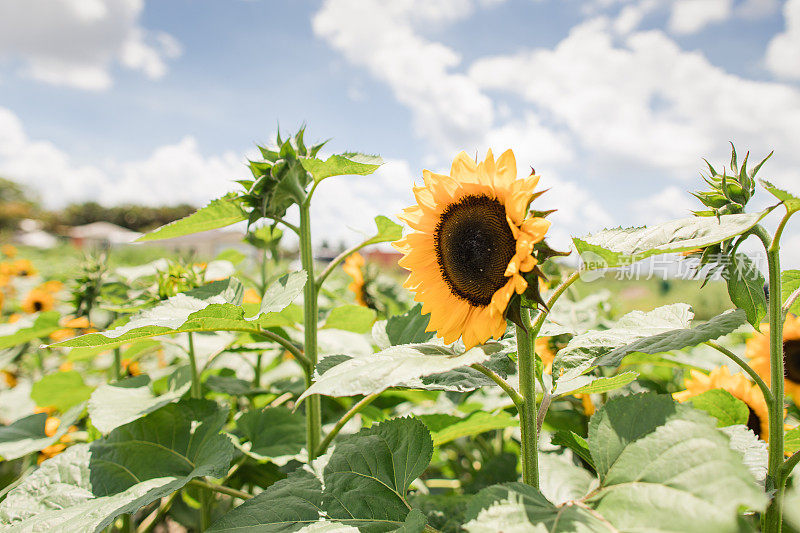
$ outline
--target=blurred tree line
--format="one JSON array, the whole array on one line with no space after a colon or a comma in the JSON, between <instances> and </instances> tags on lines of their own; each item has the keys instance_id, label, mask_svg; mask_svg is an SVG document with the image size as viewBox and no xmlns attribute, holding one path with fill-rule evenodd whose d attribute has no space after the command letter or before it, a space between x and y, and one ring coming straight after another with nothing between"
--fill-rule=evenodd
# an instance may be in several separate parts
<instances>
[{"instance_id":1,"label":"blurred tree line","mask_svg":"<svg viewBox=\"0 0 800 533\"><path fill-rule=\"evenodd\" d=\"M196 208L188 204L155 207L131 204L110 207L106 207L96 202L73 203L60 210L50 211L43 209L35 195L19 184L0 177L0 231L12 231L16 229L20 221L27 218L40 220L46 229L57 232L58 226L77 226L100 221L109 222L135 231L144 232L191 214Z\"/></svg>"}]
</instances>

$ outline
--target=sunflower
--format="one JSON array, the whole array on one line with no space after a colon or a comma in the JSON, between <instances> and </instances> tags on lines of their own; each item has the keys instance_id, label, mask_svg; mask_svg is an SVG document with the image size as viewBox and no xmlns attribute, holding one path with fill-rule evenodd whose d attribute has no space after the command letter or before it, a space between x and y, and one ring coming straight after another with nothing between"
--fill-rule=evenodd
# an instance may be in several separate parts
<instances>
[{"instance_id":1,"label":"sunflower","mask_svg":"<svg viewBox=\"0 0 800 533\"><path fill-rule=\"evenodd\" d=\"M40 285L39 288L45 291L52 293L57 293L63 289L63 282L56 280L50 280Z\"/></svg>"},{"instance_id":2,"label":"sunflower","mask_svg":"<svg viewBox=\"0 0 800 533\"><path fill-rule=\"evenodd\" d=\"M262 300L261 296L254 288L249 288L244 291L243 299L243 303L251 303L260 304Z\"/></svg>"},{"instance_id":3,"label":"sunflower","mask_svg":"<svg viewBox=\"0 0 800 533\"><path fill-rule=\"evenodd\" d=\"M551 371L553 362L555 357L555 353L552 346L551 337L537 337L535 341L535 353L538 355L542 362L544 372L549 374Z\"/></svg>"},{"instance_id":4,"label":"sunflower","mask_svg":"<svg viewBox=\"0 0 800 533\"><path fill-rule=\"evenodd\" d=\"M724 364L723 366L713 369L708 375L695 370L690 371L691 377L685 381L686 390L674 393L673 397L680 402L684 402L709 390L716 389L723 389L747 405L749 412L747 427L763 440L768 440L769 432L769 415L766 402L759 388L741 373L732 375Z\"/></svg>"},{"instance_id":5,"label":"sunflower","mask_svg":"<svg viewBox=\"0 0 800 533\"><path fill-rule=\"evenodd\" d=\"M10 244L6 244L1 247L0 248L0 253L5 256L9 258L14 258L17 254L17 248Z\"/></svg>"},{"instance_id":6,"label":"sunflower","mask_svg":"<svg viewBox=\"0 0 800 533\"><path fill-rule=\"evenodd\" d=\"M362 269L365 265L365 261L362 255L356 252L347 257L344 262L343 269L353 280L348 286L348 290L354 293L356 300L359 305L367 307L367 302L365 298L365 283Z\"/></svg>"},{"instance_id":7,"label":"sunflower","mask_svg":"<svg viewBox=\"0 0 800 533\"><path fill-rule=\"evenodd\" d=\"M30 260L26 259L18 259L12 263L14 274L19 277L31 277L37 273Z\"/></svg>"},{"instance_id":8,"label":"sunflower","mask_svg":"<svg viewBox=\"0 0 800 533\"><path fill-rule=\"evenodd\" d=\"M30 314L38 312L48 311L52 309L55 303L55 300L52 294L41 289L36 288L30 291L21 305L23 311Z\"/></svg>"},{"instance_id":9,"label":"sunflower","mask_svg":"<svg viewBox=\"0 0 800 533\"><path fill-rule=\"evenodd\" d=\"M788 314L783 329L783 350L785 379L784 384L786 394L792 398L796 405L800 408L800 317ZM770 370L769 324L761 324L761 333L756 332L754 336L747 340L745 354L749 358L751 367L769 384L771 379Z\"/></svg>"},{"instance_id":10,"label":"sunflower","mask_svg":"<svg viewBox=\"0 0 800 533\"><path fill-rule=\"evenodd\" d=\"M66 317L60 321L61 328L54 331L50 334L50 338L57 343L74 337L80 335L97 331L97 330L93 328L87 317L78 317L72 318Z\"/></svg>"},{"instance_id":11,"label":"sunflower","mask_svg":"<svg viewBox=\"0 0 800 533\"><path fill-rule=\"evenodd\" d=\"M532 271L538 260L532 255L535 244L543 240L551 223L543 218L526 215L540 176L534 175L517 180L516 162L512 150L505 151L496 162L490 149L484 161L478 163L463 152L456 156L449 176L423 170L424 185L413 189L418 204L405 209L401 217L414 231L393 244L404 256L398 264L411 272L403 286L415 293L415 300L423 303L423 313L430 313L428 331L435 331L448 344L462 338L467 349L492 338L500 338L506 330L505 314L514 293L522 294L529 286L523 274Z\"/></svg>"}]
</instances>

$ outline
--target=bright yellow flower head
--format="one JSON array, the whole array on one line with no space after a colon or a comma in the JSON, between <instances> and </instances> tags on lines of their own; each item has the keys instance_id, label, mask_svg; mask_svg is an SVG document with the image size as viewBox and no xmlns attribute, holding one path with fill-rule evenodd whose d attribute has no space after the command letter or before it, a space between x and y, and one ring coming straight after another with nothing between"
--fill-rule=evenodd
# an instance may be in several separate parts
<instances>
[{"instance_id":1,"label":"bright yellow flower head","mask_svg":"<svg viewBox=\"0 0 800 533\"><path fill-rule=\"evenodd\" d=\"M57 280L50 280L40 285L39 288L48 292L55 293L60 292L63 288L63 283Z\"/></svg>"},{"instance_id":2,"label":"bright yellow flower head","mask_svg":"<svg viewBox=\"0 0 800 533\"><path fill-rule=\"evenodd\" d=\"M766 402L760 389L743 374L739 373L731 375L726 365L714 369L707 375L696 370L690 371L691 377L685 381L686 390L672 394L674 398L680 402L684 402L709 390L720 389L727 391L733 396L746 404L749 410L749 415L747 426L759 437L764 440L768 440L769 432L769 415Z\"/></svg>"},{"instance_id":3,"label":"bright yellow flower head","mask_svg":"<svg viewBox=\"0 0 800 533\"><path fill-rule=\"evenodd\" d=\"M261 296L254 288L249 288L244 291L243 303L256 303L260 304L262 300Z\"/></svg>"},{"instance_id":4,"label":"bright yellow flower head","mask_svg":"<svg viewBox=\"0 0 800 533\"><path fill-rule=\"evenodd\" d=\"M796 405L800 407L800 317L789 314L786 319L783 330L783 344L785 372L785 393L793 399ZM756 332L753 337L747 340L745 354L749 358L751 367L769 384L771 379L770 371L769 324L760 324L761 333Z\"/></svg>"},{"instance_id":5,"label":"bright yellow flower head","mask_svg":"<svg viewBox=\"0 0 800 533\"><path fill-rule=\"evenodd\" d=\"M33 266L30 260L26 259L18 259L12 263L13 267L14 275L21 277L29 277L35 275L37 272Z\"/></svg>"},{"instance_id":6,"label":"bright yellow flower head","mask_svg":"<svg viewBox=\"0 0 800 533\"><path fill-rule=\"evenodd\" d=\"M362 269L365 265L365 260L357 251L347 257L344 262L343 269L353 280L348 286L349 290L354 293L357 303L362 306L368 306L364 296L364 285L365 283Z\"/></svg>"},{"instance_id":7,"label":"bright yellow flower head","mask_svg":"<svg viewBox=\"0 0 800 533\"><path fill-rule=\"evenodd\" d=\"M55 300L51 293L38 288L36 288L29 292L21 305L22 309L27 313L33 314L32 313L48 311L54 308Z\"/></svg>"},{"instance_id":8,"label":"bright yellow flower head","mask_svg":"<svg viewBox=\"0 0 800 533\"><path fill-rule=\"evenodd\" d=\"M456 156L449 176L423 170L424 186L414 187L417 204L406 209L400 217L414 230L393 244L404 256L398 263L411 272L404 286L415 293L415 300L423 303L423 313L430 313L428 331L434 331L449 344L462 337L467 349L492 338L500 338L506 330L505 312L514 292L522 294L529 285L522 274L532 271L538 262L532 254L534 245L543 240L551 223L543 218L526 216L539 176L517 179L516 161L512 150L507 150L495 161L490 149L484 161L478 163L463 152Z\"/></svg>"},{"instance_id":9,"label":"bright yellow flower head","mask_svg":"<svg viewBox=\"0 0 800 533\"><path fill-rule=\"evenodd\" d=\"M5 256L9 258L14 258L17 254L17 248L10 244L4 244L0 249L0 253Z\"/></svg>"}]
</instances>

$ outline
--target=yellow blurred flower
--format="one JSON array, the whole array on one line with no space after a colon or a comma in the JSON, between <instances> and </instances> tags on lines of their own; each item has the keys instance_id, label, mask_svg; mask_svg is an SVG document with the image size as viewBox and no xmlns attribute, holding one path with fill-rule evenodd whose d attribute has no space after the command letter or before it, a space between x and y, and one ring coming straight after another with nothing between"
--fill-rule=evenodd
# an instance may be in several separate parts
<instances>
[{"instance_id":1,"label":"yellow blurred flower","mask_svg":"<svg viewBox=\"0 0 800 533\"><path fill-rule=\"evenodd\" d=\"M686 390L674 393L672 397L681 402L688 401L692 398L713 389L721 389L726 391L736 398L742 401L747 405L749 412L747 426L759 437L764 440L768 440L769 432L769 415L766 402L760 389L743 374L739 373L732 375L726 365L714 369L707 375L696 370L690 372L690 378L685 380Z\"/></svg>"},{"instance_id":2,"label":"yellow blurred flower","mask_svg":"<svg viewBox=\"0 0 800 533\"><path fill-rule=\"evenodd\" d=\"M262 299L260 295L254 288L249 288L244 291L243 303L249 303L247 304L256 303L261 303Z\"/></svg>"},{"instance_id":3,"label":"yellow blurred flower","mask_svg":"<svg viewBox=\"0 0 800 533\"><path fill-rule=\"evenodd\" d=\"M63 283L57 280L50 280L40 285L39 288L48 292L53 293L60 292L63 288Z\"/></svg>"},{"instance_id":4,"label":"yellow blurred flower","mask_svg":"<svg viewBox=\"0 0 800 533\"><path fill-rule=\"evenodd\" d=\"M365 264L364 256L356 252L346 258L342 268L353 280L347 287L355 296L356 301L359 305L367 307L367 301L364 294L365 285L362 270Z\"/></svg>"},{"instance_id":5,"label":"yellow blurred flower","mask_svg":"<svg viewBox=\"0 0 800 533\"><path fill-rule=\"evenodd\" d=\"M14 388L18 383L17 379L15 375L9 371L5 370L0 370L0 377L8 388Z\"/></svg>"},{"instance_id":6,"label":"yellow blurred flower","mask_svg":"<svg viewBox=\"0 0 800 533\"><path fill-rule=\"evenodd\" d=\"M10 244L4 244L0 249L0 253L9 258L14 258L17 254L17 248Z\"/></svg>"},{"instance_id":7,"label":"yellow blurred flower","mask_svg":"<svg viewBox=\"0 0 800 533\"><path fill-rule=\"evenodd\" d=\"M121 362L122 369L130 376L136 376L141 374L139 363L136 361L132 361L128 359L123 359Z\"/></svg>"},{"instance_id":8,"label":"yellow blurred flower","mask_svg":"<svg viewBox=\"0 0 800 533\"><path fill-rule=\"evenodd\" d=\"M35 275L37 272L33 266L30 260L26 259L19 259L13 262L14 275L21 277L29 277Z\"/></svg>"},{"instance_id":9,"label":"yellow blurred flower","mask_svg":"<svg viewBox=\"0 0 800 533\"><path fill-rule=\"evenodd\" d=\"M21 307L23 311L30 314L40 312L48 311L54 308L55 300L53 295L49 292L37 288L30 291L22 302Z\"/></svg>"},{"instance_id":10,"label":"yellow blurred flower","mask_svg":"<svg viewBox=\"0 0 800 533\"><path fill-rule=\"evenodd\" d=\"M783 330L784 373L785 377L784 384L786 395L791 397L797 406L800 407L800 317L789 314L786 319ZM745 355L750 359L750 366L769 384L771 379L770 368L769 333L769 324L761 324L761 333L757 332L747 341Z\"/></svg>"}]
</instances>

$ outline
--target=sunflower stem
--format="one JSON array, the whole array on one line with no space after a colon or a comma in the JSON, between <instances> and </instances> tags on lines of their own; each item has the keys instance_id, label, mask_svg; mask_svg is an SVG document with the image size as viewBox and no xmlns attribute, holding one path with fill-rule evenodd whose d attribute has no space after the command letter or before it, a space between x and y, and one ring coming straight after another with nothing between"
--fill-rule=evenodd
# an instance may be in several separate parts
<instances>
[{"instance_id":1,"label":"sunflower stem","mask_svg":"<svg viewBox=\"0 0 800 533\"><path fill-rule=\"evenodd\" d=\"M520 412L522 410L524 403L522 398L518 392L507 382L495 372L481 364L477 363L470 366L482 373L497 384L509 397Z\"/></svg>"},{"instance_id":2,"label":"sunflower stem","mask_svg":"<svg viewBox=\"0 0 800 533\"><path fill-rule=\"evenodd\" d=\"M190 331L188 334L188 353L190 361L191 379L191 397L195 399L202 399L202 389L197 364L193 336ZM211 512L212 500L211 496L205 489L200 492L201 519L200 530L205 531L211 524Z\"/></svg>"},{"instance_id":3,"label":"sunflower stem","mask_svg":"<svg viewBox=\"0 0 800 533\"><path fill-rule=\"evenodd\" d=\"M783 315L781 301L781 291L779 230L772 239L762 226L757 225L754 232L761 240L765 247L768 261L769 287L769 324L771 383L773 401L769 406L769 458L768 463L767 490L774 489L774 497L766 512L764 520L764 531L770 533L780 533L782 525L782 504L785 481L782 477L784 450L783 410L784 406ZM787 215L778 227L783 229Z\"/></svg>"},{"instance_id":4,"label":"sunflower stem","mask_svg":"<svg viewBox=\"0 0 800 533\"><path fill-rule=\"evenodd\" d=\"M367 246L367 240L346 250L341 253L330 262L316 280L316 286L317 290L320 290L326 278L332 273L334 269L350 255L358 251Z\"/></svg>"},{"instance_id":5,"label":"sunflower stem","mask_svg":"<svg viewBox=\"0 0 800 533\"><path fill-rule=\"evenodd\" d=\"M315 456L323 455L335 437L349 420L351 420L354 416L378 397L379 393L367 395L349 409L336 424L334 427L317 448Z\"/></svg>"},{"instance_id":6,"label":"sunflower stem","mask_svg":"<svg viewBox=\"0 0 800 533\"><path fill-rule=\"evenodd\" d=\"M775 402L769 387L764 381L746 362L731 351L713 341L707 341L705 344L717 350L736 363L742 370L748 374L759 387L761 390L767 405L770 406Z\"/></svg>"},{"instance_id":7,"label":"sunflower stem","mask_svg":"<svg viewBox=\"0 0 800 533\"><path fill-rule=\"evenodd\" d=\"M522 469L524 482L538 489L539 485L538 462L538 446L537 413L535 386L535 356L533 350L536 334L531 325L528 309L520 307L520 314L523 326L516 325L520 390L523 403L520 413Z\"/></svg>"},{"instance_id":8,"label":"sunflower stem","mask_svg":"<svg viewBox=\"0 0 800 533\"><path fill-rule=\"evenodd\" d=\"M314 368L317 362L317 322L318 318L317 299L318 293L314 274L313 253L311 238L310 204L311 194L310 192L305 201L299 204L300 217L299 236L302 268L307 272L307 279L304 289L304 355L307 363L304 367L306 389L312 385ZM307 448L310 461L314 459L321 440L321 401L319 395L311 395L305 402L306 410Z\"/></svg>"}]
</instances>

